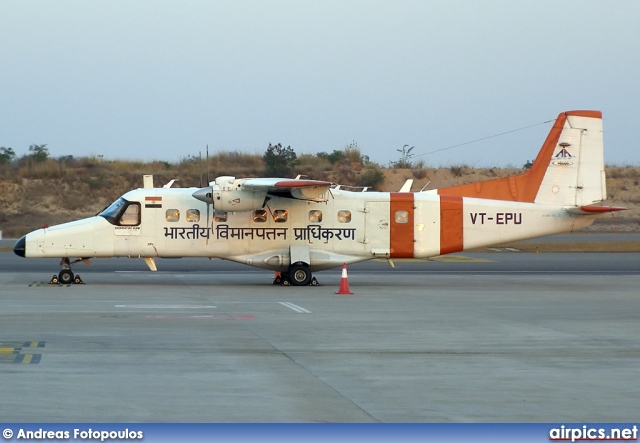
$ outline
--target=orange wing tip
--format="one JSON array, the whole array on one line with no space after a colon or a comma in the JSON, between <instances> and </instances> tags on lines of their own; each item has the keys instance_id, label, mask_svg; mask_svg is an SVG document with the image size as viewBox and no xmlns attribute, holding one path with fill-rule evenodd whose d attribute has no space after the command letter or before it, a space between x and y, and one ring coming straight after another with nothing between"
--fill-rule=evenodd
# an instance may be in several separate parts
<instances>
[{"instance_id":1,"label":"orange wing tip","mask_svg":"<svg viewBox=\"0 0 640 443\"><path fill-rule=\"evenodd\" d=\"M581 206L579 210L590 213L599 213L614 212L619 211L628 210L628 208L621 207L603 206Z\"/></svg>"}]
</instances>

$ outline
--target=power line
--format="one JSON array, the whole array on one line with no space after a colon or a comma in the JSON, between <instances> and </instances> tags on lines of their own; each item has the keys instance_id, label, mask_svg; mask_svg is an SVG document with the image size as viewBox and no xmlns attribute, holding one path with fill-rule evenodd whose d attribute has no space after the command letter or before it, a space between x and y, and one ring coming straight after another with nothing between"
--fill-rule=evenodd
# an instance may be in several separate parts
<instances>
[{"instance_id":1,"label":"power line","mask_svg":"<svg viewBox=\"0 0 640 443\"><path fill-rule=\"evenodd\" d=\"M421 154L413 156L413 158L427 155L447 150L466 145L482 141L512 133L524 130L545 124L556 121L554 119L542 122L519 128L496 134L461 143L449 146L431 151ZM388 163L392 164L393 162Z\"/></svg>"}]
</instances>

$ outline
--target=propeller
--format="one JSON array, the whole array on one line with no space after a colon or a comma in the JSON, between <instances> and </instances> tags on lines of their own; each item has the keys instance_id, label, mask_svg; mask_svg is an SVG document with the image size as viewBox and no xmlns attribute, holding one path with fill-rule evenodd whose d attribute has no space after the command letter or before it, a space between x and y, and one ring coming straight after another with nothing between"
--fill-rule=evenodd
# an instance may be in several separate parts
<instances>
[{"instance_id":1,"label":"propeller","mask_svg":"<svg viewBox=\"0 0 640 443\"><path fill-rule=\"evenodd\" d=\"M209 161L209 149L207 143L206 148L206 158L207 180L207 186L209 190L208 196L207 207L207 227L211 227L211 232L213 232L213 220L210 221L210 208L213 204L213 187L210 180ZM208 236L206 244L208 245Z\"/></svg>"},{"instance_id":2,"label":"propeller","mask_svg":"<svg viewBox=\"0 0 640 443\"><path fill-rule=\"evenodd\" d=\"M212 190L211 188L210 198L207 202L207 227L211 227L213 231L213 227L212 223L210 226L210 205L209 201L213 202L212 195ZM206 159L207 181L207 186L211 185L210 184L209 169L209 156L208 143L206 146Z\"/></svg>"},{"instance_id":3,"label":"propeller","mask_svg":"<svg viewBox=\"0 0 640 443\"><path fill-rule=\"evenodd\" d=\"M206 147L206 158L207 180L207 185L203 187L202 179L203 181L203 173L201 168L200 184L200 188L192 194L193 197L201 201L206 203L207 207L206 226L211 228L213 232L213 220L211 220L211 211L213 203L213 186L210 182L209 165L209 155L208 144ZM201 152L200 154L200 160L201 158ZM207 239L207 245L208 243L208 237Z\"/></svg>"}]
</instances>

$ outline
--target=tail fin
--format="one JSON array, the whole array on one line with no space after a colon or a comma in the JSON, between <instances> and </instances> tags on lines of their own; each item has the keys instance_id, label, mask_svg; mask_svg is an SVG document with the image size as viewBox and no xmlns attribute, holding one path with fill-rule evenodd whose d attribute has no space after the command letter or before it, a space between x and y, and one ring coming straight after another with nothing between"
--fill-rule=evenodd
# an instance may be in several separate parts
<instances>
[{"instance_id":1,"label":"tail fin","mask_svg":"<svg viewBox=\"0 0 640 443\"><path fill-rule=\"evenodd\" d=\"M604 170L602 125L602 114L598 111L568 111L559 114L531 168L523 174L475 183L456 186L436 190L438 194L444 195L560 205L580 206L587 205L606 199L606 188Z\"/></svg>"}]
</instances>

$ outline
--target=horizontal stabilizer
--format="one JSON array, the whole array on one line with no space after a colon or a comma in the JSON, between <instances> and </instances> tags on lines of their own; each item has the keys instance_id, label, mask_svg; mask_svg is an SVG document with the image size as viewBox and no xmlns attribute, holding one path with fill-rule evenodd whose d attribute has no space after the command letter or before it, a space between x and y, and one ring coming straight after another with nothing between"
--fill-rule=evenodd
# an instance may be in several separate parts
<instances>
[{"instance_id":1,"label":"horizontal stabilizer","mask_svg":"<svg viewBox=\"0 0 640 443\"><path fill-rule=\"evenodd\" d=\"M580 215L581 214L587 214L602 213L615 212L619 211L628 210L628 208L621 207L605 206L582 206L580 207L574 207L566 208L567 211L571 213Z\"/></svg>"}]
</instances>

